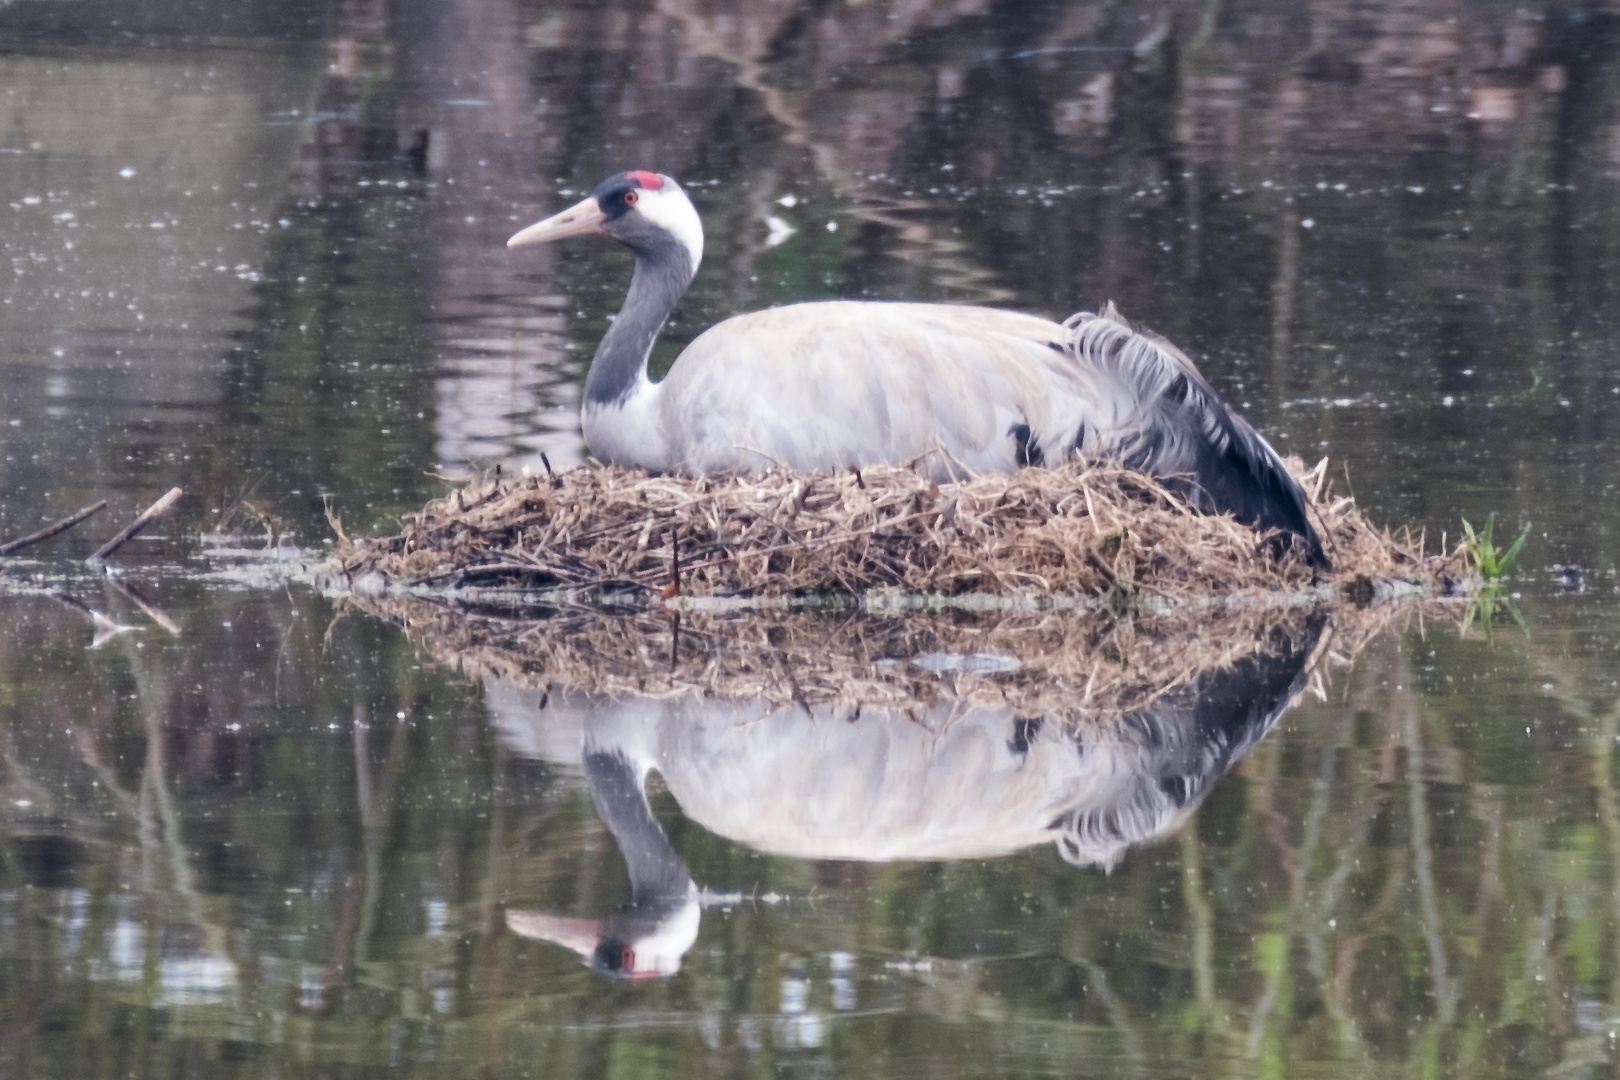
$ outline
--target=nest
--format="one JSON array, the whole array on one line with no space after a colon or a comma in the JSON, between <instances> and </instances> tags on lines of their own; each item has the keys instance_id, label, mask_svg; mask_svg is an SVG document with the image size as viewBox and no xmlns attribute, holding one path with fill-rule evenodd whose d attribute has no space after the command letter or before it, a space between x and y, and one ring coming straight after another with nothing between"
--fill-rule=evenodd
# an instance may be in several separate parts
<instances>
[{"instance_id":1,"label":"nest","mask_svg":"<svg viewBox=\"0 0 1620 1080\"><path fill-rule=\"evenodd\" d=\"M1295 546L1264 536L1226 516L1200 514L1155 479L1109 462L1075 460L1057 468L1034 468L940 485L907 468L885 467L808 475L781 471L754 477L695 479L592 466L515 480L481 477L407 516L398 537L350 540L339 531L342 574L352 582L369 576L389 594L624 588L668 596L772 598L835 594L862 596L879 589L932 597L1086 598L1114 610L1221 602L1349 598L1359 603L1394 592L1445 594L1461 590L1472 575L1462 550L1426 554L1422 536L1372 527L1350 499L1329 493L1325 460L1307 473L1295 466L1334 569L1326 576L1309 566Z\"/></svg>"}]
</instances>

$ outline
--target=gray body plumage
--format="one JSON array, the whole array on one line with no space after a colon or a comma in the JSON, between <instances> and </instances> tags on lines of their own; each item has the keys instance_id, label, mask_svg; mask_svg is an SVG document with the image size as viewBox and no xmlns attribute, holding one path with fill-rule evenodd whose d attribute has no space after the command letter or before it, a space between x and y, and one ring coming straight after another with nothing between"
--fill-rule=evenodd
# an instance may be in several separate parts
<instances>
[{"instance_id":1,"label":"gray body plumage","mask_svg":"<svg viewBox=\"0 0 1620 1080\"><path fill-rule=\"evenodd\" d=\"M1100 314L1080 313L1063 324L1014 312L966 306L822 301L734 316L705 332L684 351L664 380L619 402L585 404L585 435L595 454L609 463L700 475L760 471L778 465L803 470L913 463L937 479L1055 464L1076 453L1113 458L1164 480L1201 510L1304 536L1314 558L1321 552L1306 517L1304 496L1269 443L1223 403L1183 354L1161 338L1134 330L1109 306Z\"/></svg>"}]
</instances>

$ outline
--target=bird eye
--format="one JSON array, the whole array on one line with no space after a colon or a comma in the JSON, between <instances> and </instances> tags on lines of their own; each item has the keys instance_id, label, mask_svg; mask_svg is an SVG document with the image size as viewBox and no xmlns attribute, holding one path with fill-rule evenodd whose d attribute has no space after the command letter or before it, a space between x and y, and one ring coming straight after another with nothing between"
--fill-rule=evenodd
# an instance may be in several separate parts
<instances>
[{"instance_id":1,"label":"bird eye","mask_svg":"<svg viewBox=\"0 0 1620 1080\"><path fill-rule=\"evenodd\" d=\"M638 192L633 189L625 192L623 196L623 202L628 206L632 206L638 201L639 197Z\"/></svg>"}]
</instances>

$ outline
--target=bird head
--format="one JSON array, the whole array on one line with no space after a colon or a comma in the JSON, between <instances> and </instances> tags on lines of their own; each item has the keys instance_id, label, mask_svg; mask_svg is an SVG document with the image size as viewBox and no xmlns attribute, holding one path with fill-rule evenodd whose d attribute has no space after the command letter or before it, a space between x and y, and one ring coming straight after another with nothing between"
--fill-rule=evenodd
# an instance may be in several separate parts
<instances>
[{"instance_id":1,"label":"bird head","mask_svg":"<svg viewBox=\"0 0 1620 1080\"><path fill-rule=\"evenodd\" d=\"M603 181L589 196L568 209L521 230L507 241L508 248L578 236L605 236L630 248L640 257L656 259L684 257L694 275L703 253L703 233L697 212L677 182L667 175L634 169L614 175Z\"/></svg>"}]
</instances>

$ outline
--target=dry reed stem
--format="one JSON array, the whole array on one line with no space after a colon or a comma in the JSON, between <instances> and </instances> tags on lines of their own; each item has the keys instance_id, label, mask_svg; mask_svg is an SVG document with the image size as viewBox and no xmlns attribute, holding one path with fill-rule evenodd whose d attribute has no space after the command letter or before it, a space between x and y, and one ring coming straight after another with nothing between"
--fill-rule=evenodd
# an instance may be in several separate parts
<instances>
[{"instance_id":1,"label":"dry reed stem","mask_svg":"<svg viewBox=\"0 0 1620 1080\"><path fill-rule=\"evenodd\" d=\"M1152 478L1106 461L1076 462L939 486L908 469L892 467L814 475L774 472L755 478L688 479L614 468L583 468L510 482L481 477L405 518L401 537L338 542L343 571L350 579L374 573L396 586L574 587L619 582L655 591L671 583L677 537L683 594L778 596L894 589L913 594L1101 597L1114 607L1147 595L1169 604L1303 592L1322 582L1292 549L1277 556L1260 535L1228 517L1197 514ZM1420 537L1373 528L1349 499L1332 496L1324 460L1308 473L1298 469L1335 570L1324 580L1359 603L1397 582L1434 595L1458 591L1471 577L1462 549L1436 555L1424 554Z\"/></svg>"}]
</instances>

